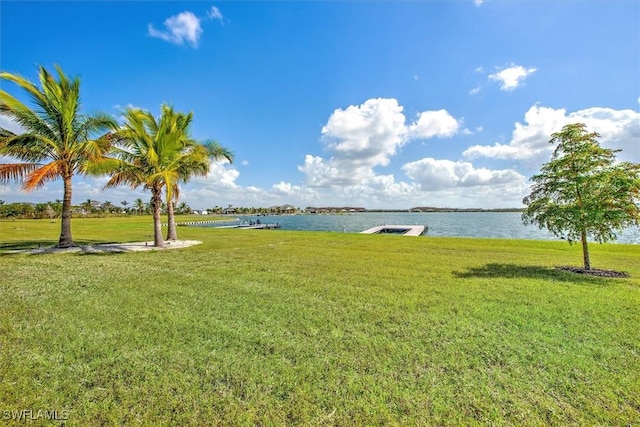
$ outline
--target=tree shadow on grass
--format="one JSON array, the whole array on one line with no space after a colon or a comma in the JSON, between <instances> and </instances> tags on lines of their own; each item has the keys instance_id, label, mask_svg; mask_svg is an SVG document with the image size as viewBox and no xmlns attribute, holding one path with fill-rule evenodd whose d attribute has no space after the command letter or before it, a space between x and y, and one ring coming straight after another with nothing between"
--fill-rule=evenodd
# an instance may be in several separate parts
<instances>
[{"instance_id":1,"label":"tree shadow on grass","mask_svg":"<svg viewBox=\"0 0 640 427\"><path fill-rule=\"evenodd\" d=\"M56 245L57 241L50 240L42 241L34 241L24 241L4 242L0 243L0 251L26 250L43 248L52 247Z\"/></svg>"},{"instance_id":2,"label":"tree shadow on grass","mask_svg":"<svg viewBox=\"0 0 640 427\"><path fill-rule=\"evenodd\" d=\"M4 242L0 243L0 256L7 256L21 254L38 255L49 254L60 250L54 247L59 242L50 240L45 240L39 241L33 240L31 241L24 241ZM68 250L88 255L103 254L111 254L125 252L125 250L119 251L115 250L109 251L97 251L90 249L96 245L101 245L110 244L114 242L99 240L80 240L74 242L74 246Z\"/></svg>"},{"instance_id":3,"label":"tree shadow on grass","mask_svg":"<svg viewBox=\"0 0 640 427\"><path fill-rule=\"evenodd\" d=\"M569 282L579 284L605 284L610 283L611 278L598 277L585 275L550 267L532 266L509 264L490 263L483 266L468 269L467 271L454 271L452 275L459 278L506 278L519 279L523 278L550 281Z\"/></svg>"},{"instance_id":4,"label":"tree shadow on grass","mask_svg":"<svg viewBox=\"0 0 640 427\"><path fill-rule=\"evenodd\" d=\"M131 251L124 249L114 249L112 248L108 250L97 250L90 248L83 247L73 255L78 256L109 256L118 255Z\"/></svg>"}]
</instances>

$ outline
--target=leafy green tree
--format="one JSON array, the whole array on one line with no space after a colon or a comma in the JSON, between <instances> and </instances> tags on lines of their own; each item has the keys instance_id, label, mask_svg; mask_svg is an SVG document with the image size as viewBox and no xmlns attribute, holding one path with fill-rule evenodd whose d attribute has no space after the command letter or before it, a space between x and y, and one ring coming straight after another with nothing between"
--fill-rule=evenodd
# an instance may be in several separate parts
<instances>
[{"instance_id":1,"label":"leafy green tree","mask_svg":"<svg viewBox=\"0 0 640 427\"><path fill-rule=\"evenodd\" d=\"M34 207L34 217L40 219L44 217L44 212L46 208L46 203L36 203Z\"/></svg>"},{"instance_id":2,"label":"leafy green tree","mask_svg":"<svg viewBox=\"0 0 640 427\"><path fill-rule=\"evenodd\" d=\"M540 173L530 178L534 183L528 196L522 200L527 207L523 213L523 222L537 225L541 228L546 228L559 237L566 237L569 242L580 240L582 244L584 265L584 269L589 270L591 266L588 245L588 237L600 243L616 239L615 232L632 225L640 225L640 164L625 162L615 163L615 153L621 151L602 148L598 143L599 133L588 133L583 123L565 125L561 131L553 134L550 143L557 144L550 161L542 166Z\"/></svg>"},{"instance_id":3,"label":"leafy green tree","mask_svg":"<svg viewBox=\"0 0 640 427\"><path fill-rule=\"evenodd\" d=\"M18 202L16 203L4 204L0 206L0 217L12 217L33 218L34 213L35 209L33 204L29 203Z\"/></svg>"},{"instance_id":4,"label":"leafy green tree","mask_svg":"<svg viewBox=\"0 0 640 427\"><path fill-rule=\"evenodd\" d=\"M111 147L109 141L98 136L117 127L115 120L103 114L87 115L80 114L80 78L69 79L57 65L57 79L42 66L39 70L39 87L34 83L21 76L5 72L0 72L0 79L12 82L27 93L36 108L32 109L4 90L0 90L0 112L21 126L24 130L20 135L0 127L0 155L6 155L17 159L19 163L0 164L0 183L4 184L13 181L20 181L24 190L28 191L42 187L48 182L61 178L64 188L61 217L61 232L57 247L69 247L73 245L71 228L72 176L79 174L86 174L91 163L105 156Z\"/></svg>"}]
</instances>

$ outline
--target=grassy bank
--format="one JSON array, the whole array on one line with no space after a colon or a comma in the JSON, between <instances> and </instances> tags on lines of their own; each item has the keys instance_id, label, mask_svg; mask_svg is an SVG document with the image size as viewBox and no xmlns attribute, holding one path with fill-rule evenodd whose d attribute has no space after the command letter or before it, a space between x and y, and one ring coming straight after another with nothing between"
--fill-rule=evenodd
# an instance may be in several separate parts
<instances>
[{"instance_id":1,"label":"grassy bank","mask_svg":"<svg viewBox=\"0 0 640 427\"><path fill-rule=\"evenodd\" d=\"M592 245L593 267L626 271L632 276L623 280L587 277L552 269L558 265L581 265L580 247L556 242L388 236L335 233L179 228L180 238L202 240L204 244L181 250L92 255L88 254L0 255L0 412L25 409L69 411L68 425L122 424L229 425L376 425L539 424L624 425L640 423L640 246L634 245ZM148 240L151 233L150 217L74 220L74 238L83 243ZM0 222L0 250L55 243L60 225L46 221Z\"/></svg>"}]
</instances>

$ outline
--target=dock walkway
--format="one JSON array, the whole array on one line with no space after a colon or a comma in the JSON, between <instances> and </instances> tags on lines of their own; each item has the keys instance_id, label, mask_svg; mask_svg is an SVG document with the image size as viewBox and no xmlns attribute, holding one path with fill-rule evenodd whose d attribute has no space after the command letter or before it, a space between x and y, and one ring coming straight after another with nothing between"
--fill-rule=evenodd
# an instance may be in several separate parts
<instances>
[{"instance_id":1,"label":"dock walkway","mask_svg":"<svg viewBox=\"0 0 640 427\"><path fill-rule=\"evenodd\" d=\"M279 223L268 224L264 224L260 224L244 225L240 225L235 228L244 229L277 229L281 228Z\"/></svg>"}]
</instances>

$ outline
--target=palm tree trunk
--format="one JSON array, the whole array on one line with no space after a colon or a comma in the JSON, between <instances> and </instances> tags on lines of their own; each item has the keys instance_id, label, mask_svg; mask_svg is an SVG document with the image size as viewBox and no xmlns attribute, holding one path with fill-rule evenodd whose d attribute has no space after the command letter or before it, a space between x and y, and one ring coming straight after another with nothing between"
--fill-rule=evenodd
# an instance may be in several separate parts
<instances>
[{"instance_id":1,"label":"palm tree trunk","mask_svg":"<svg viewBox=\"0 0 640 427\"><path fill-rule=\"evenodd\" d=\"M581 237L583 253L584 267L585 270L589 270L591 269L589 252L587 240L587 235L585 230L582 230Z\"/></svg>"},{"instance_id":2,"label":"palm tree trunk","mask_svg":"<svg viewBox=\"0 0 640 427\"><path fill-rule=\"evenodd\" d=\"M154 229L154 246L159 247L164 246L161 227L161 206L162 202L161 195L161 189L152 189L152 196L151 201L153 213Z\"/></svg>"},{"instance_id":3,"label":"palm tree trunk","mask_svg":"<svg viewBox=\"0 0 640 427\"><path fill-rule=\"evenodd\" d=\"M167 240L177 240L177 235L175 219L174 214L174 201L168 201L167 206L168 223L168 227Z\"/></svg>"},{"instance_id":4,"label":"palm tree trunk","mask_svg":"<svg viewBox=\"0 0 640 427\"><path fill-rule=\"evenodd\" d=\"M73 242L71 230L71 213L72 187L71 176L66 176L63 178L64 184L64 194L62 203L61 224L61 232L57 248L65 248L73 246Z\"/></svg>"}]
</instances>

